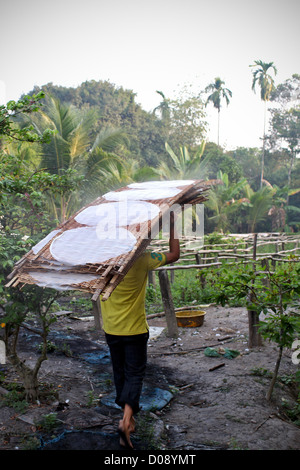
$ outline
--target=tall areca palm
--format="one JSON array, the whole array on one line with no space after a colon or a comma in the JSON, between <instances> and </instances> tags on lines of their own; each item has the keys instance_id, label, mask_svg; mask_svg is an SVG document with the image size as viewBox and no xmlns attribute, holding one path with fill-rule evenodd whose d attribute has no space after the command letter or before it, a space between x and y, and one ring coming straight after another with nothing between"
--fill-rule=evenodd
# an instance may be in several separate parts
<instances>
[{"instance_id":1,"label":"tall areca palm","mask_svg":"<svg viewBox=\"0 0 300 470\"><path fill-rule=\"evenodd\" d=\"M153 113L153 115L159 114L158 115L160 119L159 121L160 127L160 132L161 136L165 141L169 139L170 130L171 118L171 111L170 100L166 97L162 91L156 91L156 94L157 93L161 96L162 100L158 106L154 108Z\"/></svg>"},{"instance_id":2,"label":"tall areca palm","mask_svg":"<svg viewBox=\"0 0 300 470\"><path fill-rule=\"evenodd\" d=\"M277 70L273 62L266 63L260 60L256 60L250 67L257 67L253 72L252 90L255 92L255 88L258 83L260 90L260 96L262 101L264 101L264 120L263 141L263 145L261 165L261 187L262 187L264 176L264 167L265 145L265 139L266 117L266 105L267 101L269 101L271 93L275 87L274 80L269 72L273 70L274 74L277 75Z\"/></svg>"},{"instance_id":3,"label":"tall areca palm","mask_svg":"<svg viewBox=\"0 0 300 470\"><path fill-rule=\"evenodd\" d=\"M220 122L220 118L221 102L223 98L228 106L229 102L230 102L229 97L232 97L232 93L229 89L224 87L225 82L220 79L222 78L218 77L216 77L214 82L210 84L205 88L205 92L212 92L208 97L206 103L212 102L214 107L218 110L218 146L219 144Z\"/></svg>"},{"instance_id":4,"label":"tall areca palm","mask_svg":"<svg viewBox=\"0 0 300 470\"><path fill-rule=\"evenodd\" d=\"M162 91L156 91L162 98L162 100L160 104L153 110L153 114L154 114L158 111L162 117L160 118L168 124L169 123L170 115L170 106L169 101L166 97Z\"/></svg>"}]
</instances>

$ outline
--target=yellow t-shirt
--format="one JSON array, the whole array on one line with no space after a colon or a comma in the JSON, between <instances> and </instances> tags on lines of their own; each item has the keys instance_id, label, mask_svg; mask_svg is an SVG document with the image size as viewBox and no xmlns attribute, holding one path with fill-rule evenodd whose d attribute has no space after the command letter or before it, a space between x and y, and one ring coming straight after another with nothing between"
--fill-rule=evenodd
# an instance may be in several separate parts
<instances>
[{"instance_id":1,"label":"yellow t-shirt","mask_svg":"<svg viewBox=\"0 0 300 470\"><path fill-rule=\"evenodd\" d=\"M106 333L114 335L134 335L146 333L149 329L146 318L145 305L145 299L146 287L148 276L148 272L158 267L163 266L166 262L166 257L164 253L146 252L138 258L120 283L115 289L106 301L101 302L101 308L103 323L103 328Z\"/></svg>"}]
</instances>

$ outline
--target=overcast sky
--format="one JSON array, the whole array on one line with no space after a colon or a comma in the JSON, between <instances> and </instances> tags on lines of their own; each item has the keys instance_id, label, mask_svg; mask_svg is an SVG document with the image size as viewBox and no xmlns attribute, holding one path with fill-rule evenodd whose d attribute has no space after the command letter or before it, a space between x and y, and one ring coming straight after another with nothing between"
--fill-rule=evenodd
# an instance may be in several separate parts
<instances>
[{"instance_id":1,"label":"overcast sky","mask_svg":"<svg viewBox=\"0 0 300 470\"><path fill-rule=\"evenodd\" d=\"M160 98L155 90L160 90L169 98L175 97L184 86L192 84L194 93L201 91L219 75L233 94L228 108L224 105L221 111L220 144L227 149L243 146L248 147L260 146L263 129L263 108L258 89L255 95L251 89L252 72L249 66L259 59L265 62L274 62L278 70L275 80L278 85L300 71L299 38L300 0L108 0L0 0L1 41L0 102L17 99L36 85L41 86L50 82L56 85L75 87L87 80L107 80L119 87L132 90L137 96L136 101L149 111L159 104ZM208 138L215 142L217 138L217 111L211 106L207 107L210 130Z\"/></svg>"}]
</instances>

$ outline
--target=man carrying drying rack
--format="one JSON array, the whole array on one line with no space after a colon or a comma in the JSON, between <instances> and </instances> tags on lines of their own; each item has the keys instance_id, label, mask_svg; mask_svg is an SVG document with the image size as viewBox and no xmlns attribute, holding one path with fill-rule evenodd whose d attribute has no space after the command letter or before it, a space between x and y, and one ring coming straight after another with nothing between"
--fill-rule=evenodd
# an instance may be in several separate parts
<instances>
[{"instance_id":1,"label":"man carrying drying rack","mask_svg":"<svg viewBox=\"0 0 300 470\"><path fill-rule=\"evenodd\" d=\"M105 302L101 302L101 307L103 322L103 328L106 335L106 340L110 349L116 393L116 402L123 410L123 417L119 423L118 431L120 436L120 444L128 448L133 448L130 436L135 429L134 415L140 410L139 403L147 361L147 344L149 336L149 329L146 318L145 305L145 295L148 276L148 272L159 267L177 261L180 255L179 239L175 235L174 212L170 213L170 228L169 251L165 253L146 252L138 258L120 283Z\"/></svg>"}]
</instances>

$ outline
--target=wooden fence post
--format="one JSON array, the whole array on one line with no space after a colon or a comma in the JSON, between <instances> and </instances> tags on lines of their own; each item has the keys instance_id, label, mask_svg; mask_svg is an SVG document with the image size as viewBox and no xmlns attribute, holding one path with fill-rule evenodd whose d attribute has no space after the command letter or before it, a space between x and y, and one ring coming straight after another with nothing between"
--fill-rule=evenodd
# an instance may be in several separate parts
<instances>
[{"instance_id":1,"label":"wooden fence post","mask_svg":"<svg viewBox=\"0 0 300 470\"><path fill-rule=\"evenodd\" d=\"M201 271L200 277L200 281L202 289L206 288L205 287L205 282L206 284L205 277ZM199 253L196 253L195 256L196 260L196 264L201 264L201 259Z\"/></svg>"},{"instance_id":2,"label":"wooden fence post","mask_svg":"<svg viewBox=\"0 0 300 470\"><path fill-rule=\"evenodd\" d=\"M157 273L159 274L159 278L161 294L167 323L167 336L175 338L179 337L178 336L178 329L176 316L172 298L170 285L167 270L161 270Z\"/></svg>"},{"instance_id":3,"label":"wooden fence post","mask_svg":"<svg viewBox=\"0 0 300 470\"><path fill-rule=\"evenodd\" d=\"M272 258L272 265L275 270L276 265L276 261L277 257L276 254L277 254L279 250L278 249L278 244L276 241L275 246L275 254Z\"/></svg>"},{"instance_id":4,"label":"wooden fence post","mask_svg":"<svg viewBox=\"0 0 300 470\"><path fill-rule=\"evenodd\" d=\"M172 270L170 272L170 282L173 283L175 278L175 272L176 271ZM174 263L171 263L171 266L174 266Z\"/></svg>"},{"instance_id":5,"label":"wooden fence post","mask_svg":"<svg viewBox=\"0 0 300 470\"><path fill-rule=\"evenodd\" d=\"M259 314L254 310L252 310L248 309L248 321L249 335L249 339L248 344L250 348L257 346L261 346L262 344L261 335L260 335L258 330ZM257 239L257 235L255 232L254 236L253 245L253 259L256 260ZM253 297L253 293L250 289L249 296L250 303Z\"/></svg>"},{"instance_id":6,"label":"wooden fence post","mask_svg":"<svg viewBox=\"0 0 300 470\"><path fill-rule=\"evenodd\" d=\"M102 327L101 322L101 310L100 297L98 297L97 300L92 300L93 311L95 326L97 330L101 330Z\"/></svg>"},{"instance_id":7,"label":"wooden fence post","mask_svg":"<svg viewBox=\"0 0 300 470\"><path fill-rule=\"evenodd\" d=\"M152 285L154 287L156 286L156 282L155 273L154 271L149 271L148 276L148 285Z\"/></svg>"}]
</instances>

